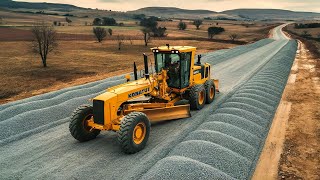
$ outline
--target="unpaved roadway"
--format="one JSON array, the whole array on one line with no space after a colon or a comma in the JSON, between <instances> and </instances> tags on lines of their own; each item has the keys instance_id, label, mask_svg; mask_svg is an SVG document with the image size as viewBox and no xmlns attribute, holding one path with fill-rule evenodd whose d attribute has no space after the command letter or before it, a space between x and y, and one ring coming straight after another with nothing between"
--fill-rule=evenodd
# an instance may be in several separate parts
<instances>
[{"instance_id":1,"label":"unpaved roadway","mask_svg":"<svg viewBox=\"0 0 320 180\"><path fill-rule=\"evenodd\" d=\"M274 40L263 40L268 42L258 42L256 48L242 47L241 53L232 56L232 50L205 54L204 60L212 64L213 78L220 79L220 89L221 93L217 95L215 101L198 112L192 112L191 118L153 124L149 141L145 149L138 153L131 155L123 154L118 146L116 132L103 132L94 140L84 143L77 142L70 134L68 129L69 117L73 109L84 103L89 103L88 99L93 97L109 86L124 82L123 77L117 77L73 88L69 88L55 92L0 106L0 179L91 179L95 178L110 179L139 179L160 160L164 157L191 132L203 122L201 117L212 113L219 108L218 105L225 101L237 87L250 78L269 62L289 41L281 31L282 26L278 26L273 33ZM231 57L221 61L214 56Z\"/></svg>"}]
</instances>

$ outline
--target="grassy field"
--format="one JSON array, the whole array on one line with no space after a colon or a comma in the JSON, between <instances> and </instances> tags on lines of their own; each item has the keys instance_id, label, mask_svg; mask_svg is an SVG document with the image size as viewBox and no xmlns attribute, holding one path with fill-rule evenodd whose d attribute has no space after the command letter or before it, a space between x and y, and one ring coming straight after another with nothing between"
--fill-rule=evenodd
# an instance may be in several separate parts
<instances>
[{"instance_id":1,"label":"grassy field","mask_svg":"<svg viewBox=\"0 0 320 180\"><path fill-rule=\"evenodd\" d=\"M267 37L270 29L276 25L272 24L266 24L260 23L250 24L243 22L221 21L204 21L204 25L198 31L190 21L186 21L188 28L184 32L177 29L178 20L171 22L159 22L159 26L163 26L167 27L168 37L157 39L152 39L148 47L144 47L143 37L140 26L136 25L136 21L123 18L119 18L119 22L125 22L124 27L112 26L104 27L113 29L113 36L108 38L102 43L97 43L92 34L92 26L85 26L83 22L91 22L94 18L84 18L74 17L71 26L63 26L55 27L58 33L59 45L56 51L50 54L48 58L48 68L43 68L40 60L40 56L32 53L30 40L33 38L30 29L35 22L43 20L52 24L53 21L62 21L66 18L59 16L37 15L0 11L0 15L3 19L0 28L0 60L2 64L0 67L0 103L3 103L67 87L97 80L131 71L133 62L137 62L140 68L142 68L142 53L149 53L151 47L163 45L168 43L171 45L185 45L196 46L199 53L235 47L238 44L246 44ZM213 40L208 41L206 29L218 22L220 27L224 27L227 31L219 35L215 36ZM117 42L115 39L117 35L123 35L126 39L119 52ZM230 41L229 36L232 32L240 35L236 43Z\"/></svg>"}]
</instances>

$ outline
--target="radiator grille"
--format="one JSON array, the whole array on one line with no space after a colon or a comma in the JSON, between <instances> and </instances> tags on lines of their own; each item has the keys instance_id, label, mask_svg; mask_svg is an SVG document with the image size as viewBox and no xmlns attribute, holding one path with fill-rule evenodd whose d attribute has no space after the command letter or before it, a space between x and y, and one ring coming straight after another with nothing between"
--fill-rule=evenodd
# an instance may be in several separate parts
<instances>
[{"instance_id":1,"label":"radiator grille","mask_svg":"<svg viewBox=\"0 0 320 180\"><path fill-rule=\"evenodd\" d=\"M104 125L104 101L97 100L93 100L93 110L94 118L94 122L98 124Z\"/></svg>"}]
</instances>

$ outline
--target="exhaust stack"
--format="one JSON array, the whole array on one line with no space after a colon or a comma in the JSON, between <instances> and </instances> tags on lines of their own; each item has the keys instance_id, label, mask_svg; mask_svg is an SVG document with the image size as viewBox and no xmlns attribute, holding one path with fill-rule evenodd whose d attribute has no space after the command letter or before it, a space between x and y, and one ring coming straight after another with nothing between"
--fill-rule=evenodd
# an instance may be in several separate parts
<instances>
[{"instance_id":1,"label":"exhaust stack","mask_svg":"<svg viewBox=\"0 0 320 180\"><path fill-rule=\"evenodd\" d=\"M133 70L134 74L134 79L137 80L138 79L137 74L137 69L135 61L134 63L134 72Z\"/></svg>"},{"instance_id":2,"label":"exhaust stack","mask_svg":"<svg viewBox=\"0 0 320 180\"><path fill-rule=\"evenodd\" d=\"M145 78L148 79L149 79L149 75L148 64L148 58L146 54L144 52L143 57L144 55L144 59L145 73Z\"/></svg>"}]
</instances>

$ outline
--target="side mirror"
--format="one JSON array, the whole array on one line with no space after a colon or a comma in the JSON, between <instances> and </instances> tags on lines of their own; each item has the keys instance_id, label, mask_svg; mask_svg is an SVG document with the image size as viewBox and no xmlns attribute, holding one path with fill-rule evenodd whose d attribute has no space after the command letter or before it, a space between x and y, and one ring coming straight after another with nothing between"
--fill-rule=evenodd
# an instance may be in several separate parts
<instances>
[{"instance_id":1,"label":"side mirror","mask_svg":"<svg viewBox=\"0 0 320 180\"><path fill-rule=\"evenodd\" d=\"M201 62L202 55L198 55L198 60L197 64L199 64L200 66Z\"/></svg>"}]
</instances>

